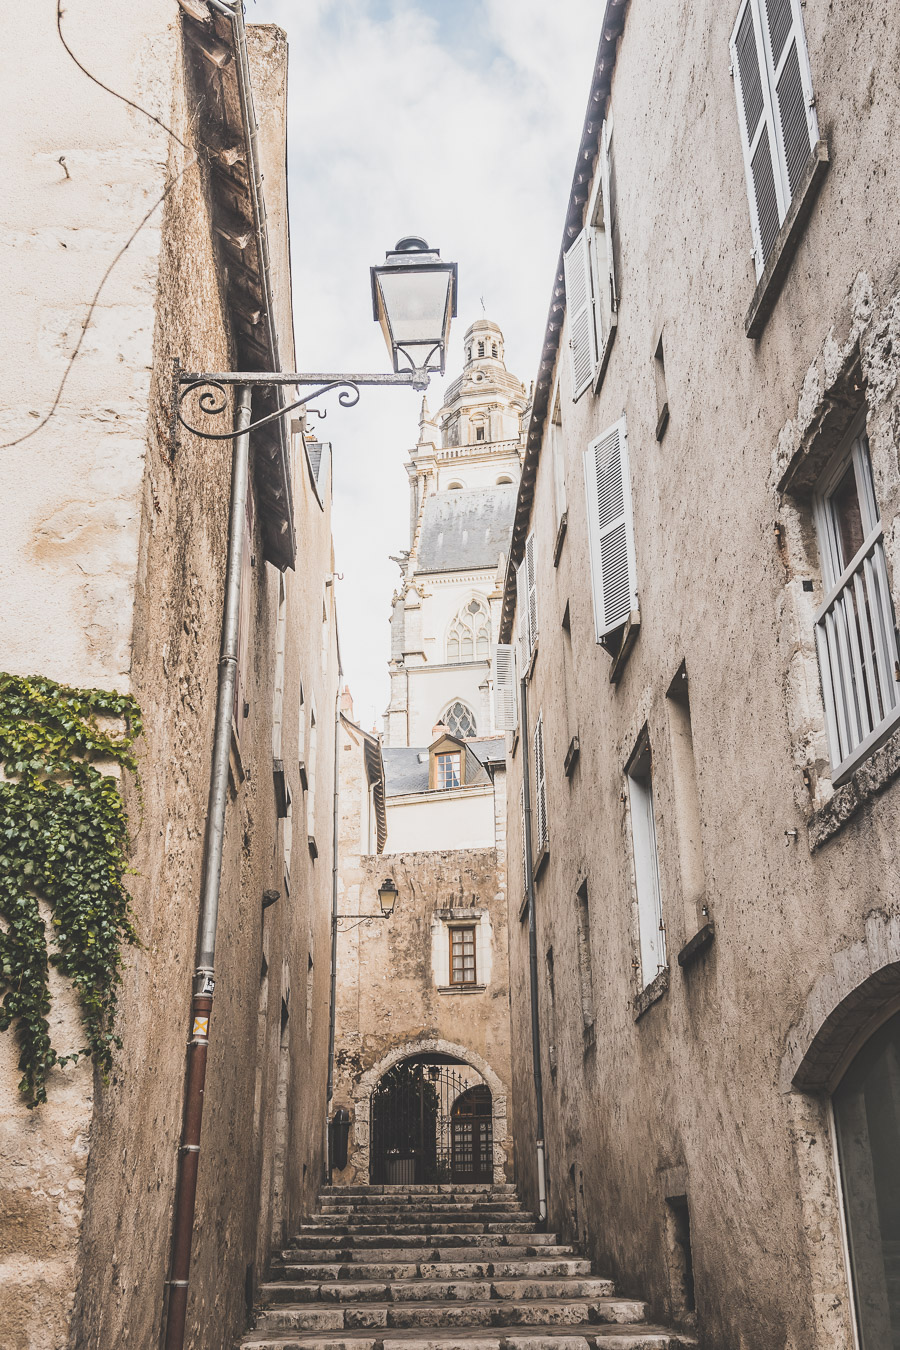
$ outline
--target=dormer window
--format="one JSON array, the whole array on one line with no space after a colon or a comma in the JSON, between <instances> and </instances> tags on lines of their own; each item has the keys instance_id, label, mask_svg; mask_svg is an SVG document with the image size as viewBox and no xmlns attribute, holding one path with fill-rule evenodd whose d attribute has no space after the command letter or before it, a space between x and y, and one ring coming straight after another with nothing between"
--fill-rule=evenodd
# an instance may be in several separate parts
<instances>
[{"instance_id":1,"label":"dormer window","mask_svg":"<svg viewBox=\"0 0 900 1350\"><path fill-rule=\"evenodd\" d=\"M444 752L435 755L436 787L440 790L446 790L461 787L461 752Z\"/></svg>"}]
</instances>

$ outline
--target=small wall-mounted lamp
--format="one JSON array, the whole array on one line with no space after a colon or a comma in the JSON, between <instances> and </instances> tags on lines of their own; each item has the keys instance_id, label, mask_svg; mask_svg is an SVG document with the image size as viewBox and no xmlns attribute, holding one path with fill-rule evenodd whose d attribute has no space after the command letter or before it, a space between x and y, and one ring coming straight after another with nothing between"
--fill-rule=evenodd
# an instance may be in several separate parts
<instances>
[{"instance_id":1,"label":"small wall-mounted lamp","mask_svg":"<svg viewBox=\"0 0 900 1350\"><path fill-rule=\"evenodd\" d=\"M382 883L378 892L379 903L383 917L387 918L391 916L394 910L398 896L398 890L392 878L388 877Z\"/></svg>"}]
</instances>

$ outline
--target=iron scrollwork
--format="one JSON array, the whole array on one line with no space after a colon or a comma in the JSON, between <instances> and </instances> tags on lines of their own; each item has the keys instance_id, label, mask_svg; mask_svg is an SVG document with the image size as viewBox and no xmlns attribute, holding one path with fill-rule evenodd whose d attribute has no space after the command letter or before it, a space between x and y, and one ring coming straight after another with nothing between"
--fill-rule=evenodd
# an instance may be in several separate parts
<instances>
[{"instance_id":1,"label":"iron scrollwork","mask_svg":"<svg viewBox=\"0 0 900 1350\"><path fill-rule=\"evenodd\" d=\"M222 441L233 439L236 433L233 429L223 432L205 431L186 420L182 410L185 402L193 392L200 390L198 401L200 411L207 417L217 417L229 412L229 400L226 385L208 377L202 377L180 385L177 407L177 420L187 431L205 440ZM250 423L247 430L251 432L278 420L287 414L335 390L341 390L338 399L340 406L347 408L355 406L360 397L359 386L351 379L337 379L311 391L280 407L276 411Z\"/></svg>"}]
</instances>

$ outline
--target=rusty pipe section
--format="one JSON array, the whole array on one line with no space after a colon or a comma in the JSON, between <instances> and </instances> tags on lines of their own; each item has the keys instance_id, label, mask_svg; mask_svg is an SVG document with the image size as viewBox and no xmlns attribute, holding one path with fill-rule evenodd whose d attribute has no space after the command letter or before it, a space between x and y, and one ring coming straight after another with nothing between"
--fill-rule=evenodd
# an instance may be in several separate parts
<instances>
[{"instance_id":1,"label":"rusty pipe section","mask_svg":"<svg viewBox=\"0 0 900 1350\"><path fill-rule=\"evenodd\" d=\"M251 389L241 385L236 394L236 426L240 434L235 436L232 463L230 514L213 751L208 808L197 955L191 1009L191 1030L188 1051L182 1138L179 1155L165 1344L165 1350L183 1350L198 1176L207 1061L213 1001L215 951L227 799L232 716L238 664L241 569L249 478L249 425L251 418Z\"/></svg>"}]
</instances>

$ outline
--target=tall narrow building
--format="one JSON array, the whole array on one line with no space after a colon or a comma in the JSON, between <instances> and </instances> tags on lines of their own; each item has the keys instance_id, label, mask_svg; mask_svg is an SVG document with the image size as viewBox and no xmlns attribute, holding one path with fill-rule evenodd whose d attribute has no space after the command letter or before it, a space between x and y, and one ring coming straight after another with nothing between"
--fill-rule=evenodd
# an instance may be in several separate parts
<instances>
[{"instance_id":1,"label":"tall narrow building","mask_svg":"<svg viewBox=\"0 0 900 1350\"><path fill-rule=\"evenodd\" d=\"M437 723L461 739L492 737L491 664L521 464L523 415L529 400L522 383L505 368L503 334L496 324L483 318L470 326L464 338L465 362L462 374L449 385L444 405L433 419L423 399L419 436L407 465L410 489L410 536L408 553L401 554L402 581L394 595L391 622L391 698L385 717L385 747L428 747Z\"/></svg>"}]
</instances>

